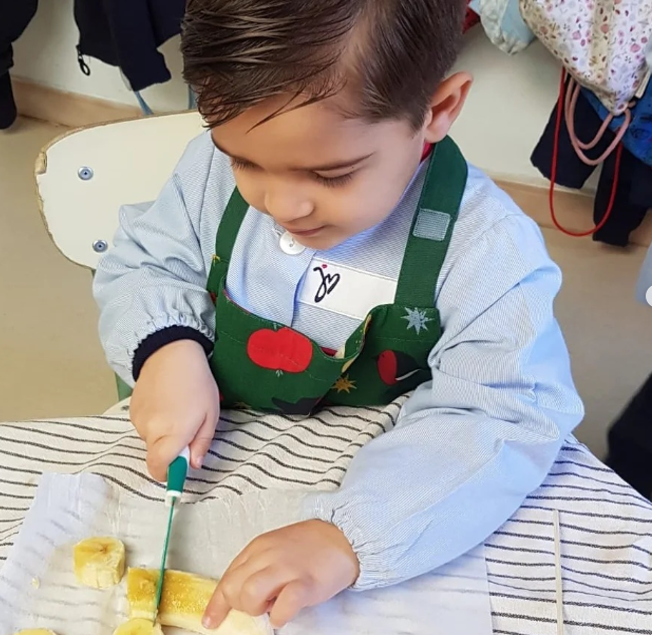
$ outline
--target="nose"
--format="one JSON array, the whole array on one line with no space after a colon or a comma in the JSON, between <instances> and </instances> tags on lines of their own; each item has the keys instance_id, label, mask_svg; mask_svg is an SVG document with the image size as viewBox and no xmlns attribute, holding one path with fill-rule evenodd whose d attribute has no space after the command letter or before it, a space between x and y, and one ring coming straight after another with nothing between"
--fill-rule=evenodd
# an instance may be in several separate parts
<instances>
[{"instance_id":1,"label":"nose","mask_svg":"<svg viewBox=\"0 0 652 635\"><path fill-rule=\"evenodd\" d=\"M273 217L275 221L282 225L288 225L311 215L314 210L314 206L310 199L301 193L298 189L292 187L284 188L280 188L268 189L265 195L265 207L268 213Z\"/></svg>"}]
</instances>

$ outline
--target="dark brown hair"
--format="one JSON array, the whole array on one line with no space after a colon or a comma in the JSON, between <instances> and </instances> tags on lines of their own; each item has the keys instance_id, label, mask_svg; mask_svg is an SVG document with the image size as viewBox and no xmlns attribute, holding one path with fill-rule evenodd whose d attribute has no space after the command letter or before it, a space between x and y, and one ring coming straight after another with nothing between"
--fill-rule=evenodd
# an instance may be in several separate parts
<instances>
[{"instance_id":1,"label":"dark brown hair","mask_svg":"<svg viewBox=\"0 0 652 635\"><path fill-rule=\"evenodd\" d=\"M457 56L461 36L465 0L188 0L182 33L182 50L184 61L184 77L196 92L199 109L212 126L220 125L269 98L288 95L288 102L299 96L302 104L318 101L343 89L353 90L358 105L348 115L374 121L406 118L416 130L421 126L432 96Z\"/></svg>"}]
</instances>

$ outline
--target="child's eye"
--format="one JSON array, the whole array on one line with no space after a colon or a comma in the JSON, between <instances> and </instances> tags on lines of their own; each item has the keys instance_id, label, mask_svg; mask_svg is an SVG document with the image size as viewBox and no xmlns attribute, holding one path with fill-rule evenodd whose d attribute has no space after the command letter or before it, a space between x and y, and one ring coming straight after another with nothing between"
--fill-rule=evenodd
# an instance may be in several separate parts
<instances>
[{"instance_id":1,"label":"child's eye","mask_svg":"<svg viewBox=\"0 0 652 635\"><path fill-rule=\"evenodd\" d=\"M343 175L335 177L325 177L321 175L315 173L314 177L318 182L327 187L341 187L349 183L352 179L355 173L356 172L350 172L350 173Z\"/></svg>"},{"instance_id":2,"label":"child's eye","mask_svg":"<svg viewBox=\"0 0 652 635\"><path fill-rule=\"evenodd\" d=\"M232 169L253 169L257 166L249 162L233 157L230 158Z\"/></svg>"}]
</instances>

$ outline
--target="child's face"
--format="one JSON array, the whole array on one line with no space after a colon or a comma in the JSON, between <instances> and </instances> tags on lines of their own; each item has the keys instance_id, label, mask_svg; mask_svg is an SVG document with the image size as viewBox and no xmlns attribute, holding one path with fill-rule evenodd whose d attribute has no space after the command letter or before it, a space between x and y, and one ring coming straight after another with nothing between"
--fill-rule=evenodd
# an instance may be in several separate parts
<instances>
[{"instance_id":1,"label":"child's face","mask_svg":"<svg viewBox=\"0 0 652 635\"><path fill-rule=\"evenodd\" d=\"M327 250L382 222L396 206L419 165L426 141L437 141L447 134L450 122L433 132L432 115L428 117L423 129L416 134L407 121L386 121L371 123L342 116L343 97L339 95L317 103L287 111L258 125L263 120L284 105L284 101L271 100L251 109L211 132L217 147L232 158L236 182L243 197L254 208L273 217L276 222L294 235L297 241L309 248Z\"/></svg>"},{"instance_id":2,"label":"child's face","mask_svg":"<svg viewBox=\"0 0 652 635\"><path fill-rule=\"evenodd\" d=\"M396 205L419 164L424 142L423 135L415 135L407 122L388 121L376 124L345 118L325 101L284 113L255 128L259 121L279 107L275 104L267 104L252 109L213 131L213 139L218 147L232 158L236 182L245 200L256 209L273 217L276 222L294 235L299 242L310 248L326 250L377 224L387 217Z\"/></svg>"}]
</instances>

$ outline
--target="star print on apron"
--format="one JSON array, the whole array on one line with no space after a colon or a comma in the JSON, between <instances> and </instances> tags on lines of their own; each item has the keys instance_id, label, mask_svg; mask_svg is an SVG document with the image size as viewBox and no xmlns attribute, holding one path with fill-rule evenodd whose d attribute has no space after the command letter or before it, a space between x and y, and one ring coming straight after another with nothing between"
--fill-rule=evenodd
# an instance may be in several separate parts
<instances>
[{"instance_id":1,"label":"star print on apron","mask_svg":"<svg viewBox=\"0 0 652 635\"><path fill-rule=\"evenodd\" d=\"M384 405L432 378L427 356L441 336L440 315L434 304L437 281L448 249L466 184L468 171L466 162L454 142L449 137L435 146L430 157L423 191L411 226L393 303L376 306L367 316L335 355L329 354L307 336L287 326L264 319L245 310L231 300L226 287L226 276L232 252L240 227L249 207L237 189L233 193L218 229L215 252L207 286L216 306L216 339L210 365L220 390L223 408L242 408L308 416L320 407L327 405L369 406Z\"/></svg>"}]
</instances>

